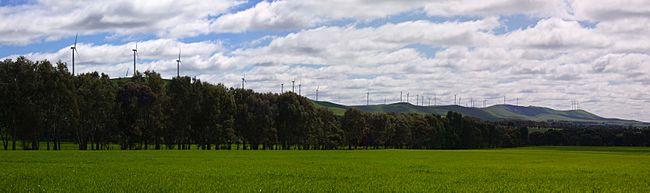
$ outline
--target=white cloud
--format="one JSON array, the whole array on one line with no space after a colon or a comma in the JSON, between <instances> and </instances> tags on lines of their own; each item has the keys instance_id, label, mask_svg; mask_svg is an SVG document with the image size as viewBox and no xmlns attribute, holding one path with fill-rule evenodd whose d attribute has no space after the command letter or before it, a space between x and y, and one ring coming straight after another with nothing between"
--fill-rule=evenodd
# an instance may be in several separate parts
<instances>
[{"instance_id":1,"label":"white cloud","mask_svg":"<svg viewBox=\"0 0 650 193\"><path fill-rule=\"evenodd\" d=\"M519 104L569 109L573 99L582 101L583 108L604 116L649 120L650 115L644 108L650 99L645 93L650 92L650 21L647 12L648 3L641 1L612 2L608 1L472 0L450 1L383 1L369 0L347 1L264 1L244 10L218 15L239 2L206 5L213 2L191 3L178 14L170 14L169 7L184 7L167 1L134 11L138 5L127 2L100 3L83 6L76 2L42 1L37 4L1 10L0 25L13 27L0 28L0 44L33 42L42 38L54 39L74 33L78 29L62 29L55 27L80 24L82 33L108 32L116 36L150 32L164 39L139 42L141 60L139 69L155 69L167 77L175 74L176 47L183 47L184 74L198 77L210 82L224 82L227 86L239 87L241 76L246 73L248 87L261 92L279 92L281 83L285 83L285 91L290 89L291 79L301 83L303 94L312 98L316 87L320 88L319 99L349 104L365 104L365 92L369 90L371 103L394 102L399 99L399 92L409 93L413 102L415 95L436 96L438 104L452 104L454 94L466 101L486 101L488 105L502 103L504 94L511 104L519 97ZM121 45L79 44L80 59L79 72L97 70L107 72L113 76L122 76L131 65L132 43ZM270 35L247 42L233 50L222 47L219 40L183 44L173 38L218 32L239 32L277 29L290 31L287 35ZM537 21L526 28L502 32L506 24L502 18L507 15L526 15ZM52 53L29 53L30 58L69 61L70 49L66 47ZM389 24L378 19L405 13L436 16L436 22L423 19L404 19ZM47 18L38 9L59 13ZM350 20L352 24L336 25L336 20ZM31 24L26 17L45 18ZM75 6L81 10L69 12L60 11ZM73 15L82 19L68 21ZM458 20L454 16L470 16ZM99 16L90 13L106 13Z\"/></svg>"},{"instance_id":2,"label":"white cloud","mask_svg":"<svg viewBox=\"0 0 650 193\"><path fill-rule=\"evenodd\" d=\"M424 4L424 9L428 15L435 16L457 16L462 15L485 16L514 15L519 14L540 17L563 17L561 18L571 17L568 11L568 6L564 1L560 0L494 0L490 1L480 0L459 0L455 1L435 1Z\"/></svg>"},{"instance_id":3,"label":"white cloud","mask_svg":"<svg viewBox=\"0 0 650 193\"><path fill-rule=\"evenodd\" d=\"M538 17L558 17L567 18L572 16L568 13L568 6L563 0L529 0L525 1L515 0L496 0L492 1L478 0L446 1L435 1L413 0L407 2L397 1L349 0L311 1L287 0L285 1L263 1L251 8L234 13L224 15L213 22L211 29L218 32L241 32L253 30L284 29L296 29L314 26L325 22L346 19L368 21L400 14L409 11L421 11L431 16L459 16L463 15L480 16L495 16L520 14Z\"/></svg>"},{"instance_id":4,"label":"white cloud","mask_svg":"<svg viewBox=\"0 0 650 193\"><path fill-rule=\"evenodd\" d=\"M644 18L650 18L650 3L645 0L621 0L615 1L601 0L597 1L581 0L571 0L571 6L576 18L580 20L603 21L607 21L623 19Z\"/></svg>"},{"instance_id":5,"label":"white cloud","mask_svg":"<svg viewBox=\"0 0 650 193\"><path fill-rule=\"evenodd\" d=\"M520 46L538 48L547 48L551 49L562 48L573 48L577 49L594 48L605 48L611 46L611 40L602 34L595 33L593 29L583 28L577 21L568 21L556 18L542 19L532 28L517 30L510 33L505 38L507 42L506 46Z\"/></svg>"},{"instance_id":6,"label":"white cloud","mask_svg":"<svg viewBox=\"0 0 650 193\"><path fill-rule=\"evenodd\" d=\"M176 60L178 56L178 50L180 47L182 51L183 71L198 71L217 65L212 57L214 54L223 50L220 42L213 42L209 41L189 43L185 43L170 39L157 39L141 42L137 42L138 46L138 71L151 70L161 71L164 75L173 75L176 71ZM79 53L76 58L75 72L80 73L94 71L104 72L112 76L122 76L128 70L132 72L133 53L131 49L135 48L135 42L119 45L110 45L78 44L77 49ZM65 62L71 65L71 52L68 46L52 53L35 53L21 54L32 60L41 60L46 59L54 62L59 61ZM13 55L5 58L14 59L18 56Z\"/></svg>"},{"instance_id":7,"label":"white cloud","mask_svg":"<svg viewBox=\"0 0 650 193\"><path fill-rule=\"evenodd\" d=\"M394 24L390 23L377 27L319 27L290 34L286 36L273 38L267 46L235 50L229 61L253 68L246 75L251 78L250 87L264 91L279 91L279 83L298 78L308 83L302 87L312 93L317 84L321 86L321 99L350 104L365 104L365 90L371 89L371 103L382 103L385 97L390 103L398 99L400 91L432 97L435 92L442 104L451 104L454 93L466 100L487 100L488 105L501 102L504 94L513 105L517 97L521 105L534 105L568 109L572 99L582 101L583 107L600 115L647 120L648 114L641 110L620 108L620 106L641 106L650 99L644 95L630 95L630 93L645 93L649 91L648 71L645 64L650 54L642 49L636 49L634 54L607 54L621 52L619 42L629 42L628 48L642 47L649 41L635 39L622 35L614 36L597 26L593 28L583 26L575 21L556 18L542 19L532 27L498 35L491 31L501 25L495 18L487 18L473 21L434 23L426 21L408 21ZM441 48L433 57L408 46L415 43ZM317 64L324 65L315 69L291 64Z\"/></svg>"},{"instance_id":8,"label":"white cloud","mask_svg":"<svg viewBox=\"0 0 650 193\"><path fill-rule=\"evenodd\" d=\"M54 40L64 37L71 36L78 32L86 35L104 32L126 35L144 33L153 33L160 37L168 38L185 37L208 33L210 20L208 16L214 16L224 13L228 8L241 3L233 0L196 1L190 0L176 1L172 0L110 1L74 1L42 0L32 4L8 7L0 7L0 44L25 44L45 40Z\"/></svg>"}]
</instances>

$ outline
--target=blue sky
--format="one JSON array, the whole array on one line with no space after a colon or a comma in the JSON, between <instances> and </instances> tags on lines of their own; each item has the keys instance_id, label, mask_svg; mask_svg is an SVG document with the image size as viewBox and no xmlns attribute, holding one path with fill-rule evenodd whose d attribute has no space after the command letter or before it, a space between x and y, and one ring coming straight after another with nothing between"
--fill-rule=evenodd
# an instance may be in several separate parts
<instances>
[{"instance_id":1,"label":"blue sky","mask_svg":"<svg viewBox=\"0 0 650 193\"><path fill-rule=\"evenodd\" d=\"M24 56L34 60L71 61L69 47L74 41L75 34L79 34L78 56L75 68L78 73L97 71L116 77L127 76L125 72L132 70L132 48L138 43L139 54L138 70L156 70L166 77L175 76L175 60L181 48L183 61L182 74L238 88L241 77L245 74L250 88L262 92L279 92L281 83L287 85L293 80L302 84L306 97L313 97L315 88L320 88L320 99L346 104L365 104L365 91L371 91L371 103L397 102L400 92L429 97L435 96L441 104L452 104L454 94L466 99L487 100L488 105L500 104L505 96L510 104L544 106L560 109L571 109L571 101L580 101L583 109L605 116L650 121L650 112L645 109L650 100L646 93L650 92L650 36L650 4L642 0L604 1L558 0L510 0L408 1L303 1L289 0L267 1L217 0L205 1L182 0L178 1L54 1L50 0L16 1L0 0L0 57L8 59Z\"/></svg>"},{"instance_id":2,"label":"blue sky","mask_svg":"<svg viewBox=\"0 0 650 193\"><path fill-rule=\"evenodd\" d=\"M244 47L248 47L249 42L268 36L282 36L299 31L303 29L281 29L267 30L257 30L235 33L210 33L187 37L179 38L178 41L186 43L215 40L223 42L228 49L235 49ZM479 17L473 16L452 16L448 17L430 16L421 11L406 12L395 15L390 15L384 18L379 18L361 22L350 19L344 19L327 22L322 25L329 26L347 26L352 25L360 27L377 27L387 23L397 23L416 20L425 20L438 23L449 21L469 21L479 19ZM0 57L5 57L13 55L18 55L26 53L45 52L54 52L74 42L75 34L71 34L70 36L51 41L40 39L36 40L25 45L21 44L17 45L7 44L0 45ZM80 35L77 40L81 43L86 43L98 45L104 44L115 45L123 44L128 42L153 40L159 38L152 34L148 33L131 34L127 36L115 37L113 33L95 33L86 35ZM504 25L500 28L496 30L497 34L533 26L541 18L518 14L502 16L501 21ZM234 13L254 7L259 1L246 1L246 2L233 7L228 11ZM0 5L7 7L26 5L33 4L35 1L21 0L14 0L10 1L1 1ZM419 44L414 44L411 46L428 54L434 54L438 49ZM218 18L217 15L212 18Z\"/></svg>"}]
</instances>

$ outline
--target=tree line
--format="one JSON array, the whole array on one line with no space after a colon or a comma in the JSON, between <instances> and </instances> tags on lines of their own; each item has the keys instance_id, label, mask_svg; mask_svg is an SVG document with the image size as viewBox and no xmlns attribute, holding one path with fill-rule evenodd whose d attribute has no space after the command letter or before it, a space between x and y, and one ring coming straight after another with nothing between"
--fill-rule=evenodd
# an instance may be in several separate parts
<instances>
[{"instance_id":1,"label":"tree line","mask_svg":"<svg viewBox=\"0 0 650 193\"><path fill-rule=\"evenodd\" d=\"M509 122L504 123L483 121L452 112L445 115L406 113L371 113L349 108L342 116L336 115L330 110L316 106L311 100L291 92L279 94L273 93L259 93L248 90L226 87L222 84L213 84L189 77L176 77L166 81L158 73L149 71L142 73L137 72L131 79L112 79L107 75L94 72L72 76L63 62L53 64L46 60L33 62L23 57L0 62L0 134L4 149L45 149L60 150L62 142L73 142L81 150L95 150L110 149L114 143L121 149L187 149L196 148L208 150L213 149L368 149L391 148L430 149L493 148L532 145L565 145L551 140L553 130L529 135L529 127ZM650 136L645 134L642 139Z\"/></svg>"}]
</instances>

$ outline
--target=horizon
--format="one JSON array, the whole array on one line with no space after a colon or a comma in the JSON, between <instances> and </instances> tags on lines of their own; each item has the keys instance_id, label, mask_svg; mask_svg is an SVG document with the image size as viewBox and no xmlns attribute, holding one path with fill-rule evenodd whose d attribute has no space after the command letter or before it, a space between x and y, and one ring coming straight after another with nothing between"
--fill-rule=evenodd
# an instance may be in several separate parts
<instances>
[{"instance_id":1,"label":"horizon","mask_svg":"<svg viewBox=\"0 0 650 193\"><path fill-rule=\"evenodd\" d=\"M333 1L176 1L151 3L146 1L75 2L53 1L0 1L0 41L0 59L13 59L21 55L33 60L63 61L70 67L71 57L70 49L78 32L76 73L97 71L115 78L122 77L133 66L132 49L138 43L138 71L155 70L165 78L176 76L176 60L181 47L183 63L179 74L214 83L222 83L228 87L239 88L242 76L246 76L246 87L259 92L280 92L280 84L284 83L285 91L289 90L293 79L302 85L302 96L313 99L318 87L320 100L347 105L366 105L366 92L370 92L370 104L383 104L384 100L394 103L399 100L399 93L438 98L438 104L453 104L455 94L464 101L473 98L487 101L487 106L503 104L504 94L508 104L514 104L518 98L518 106L536 106L569 111L578 100L580 109L604 117L650 122L650 112L646 109L650 101L650 64L650 19L649 4L642 1L513 1L483 1L437 2L415 1L408 4L398 1L367 3L360 1L337 2Z\"/></svg>"}]
</instances>

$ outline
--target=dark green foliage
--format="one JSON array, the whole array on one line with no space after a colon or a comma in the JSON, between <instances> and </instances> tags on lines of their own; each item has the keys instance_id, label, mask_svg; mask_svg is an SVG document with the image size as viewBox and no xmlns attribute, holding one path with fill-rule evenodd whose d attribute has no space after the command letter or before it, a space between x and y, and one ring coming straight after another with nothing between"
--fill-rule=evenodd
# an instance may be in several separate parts
<instances>
[{"instance_id":1,"label":"dark green foliage","mask_svg":"<svg viewBox=\"0 0 650 193\"><path fill-rule=\"evenodd\" d=\"M136 72L133 78L112 80L106 74L88 73L73 77L63 63L57 63L55 67L48 61L33 62L22 57L0 62L0 137L4 149L60 149L61 141L74 142L80 150L97 150L115 148L110 144L119 144L120 149L227 149L262 150L277 149L382 149L388 148L431 149L459 149L513 147L529 145L611 145L644 146L650 145L650 133L648 129L628 128L605 128L551 122L547 123L488 122L469 117L450 111L443 115L439 113L403 113L367 112L354 108L349 108L339 117L330 109L319 107L311 100L292 92L280 94L266 93L257 93L251 90L227 88L220 84L214 85L191 77L176 77L171 80L165 80L156 72ZM529 127L555 128L529 134ZM525 111L532 116L535 112ZM40 148L43 141L46 147ZM526 109L514 109L522 112Z\"/></svg>"}]
</instances>

